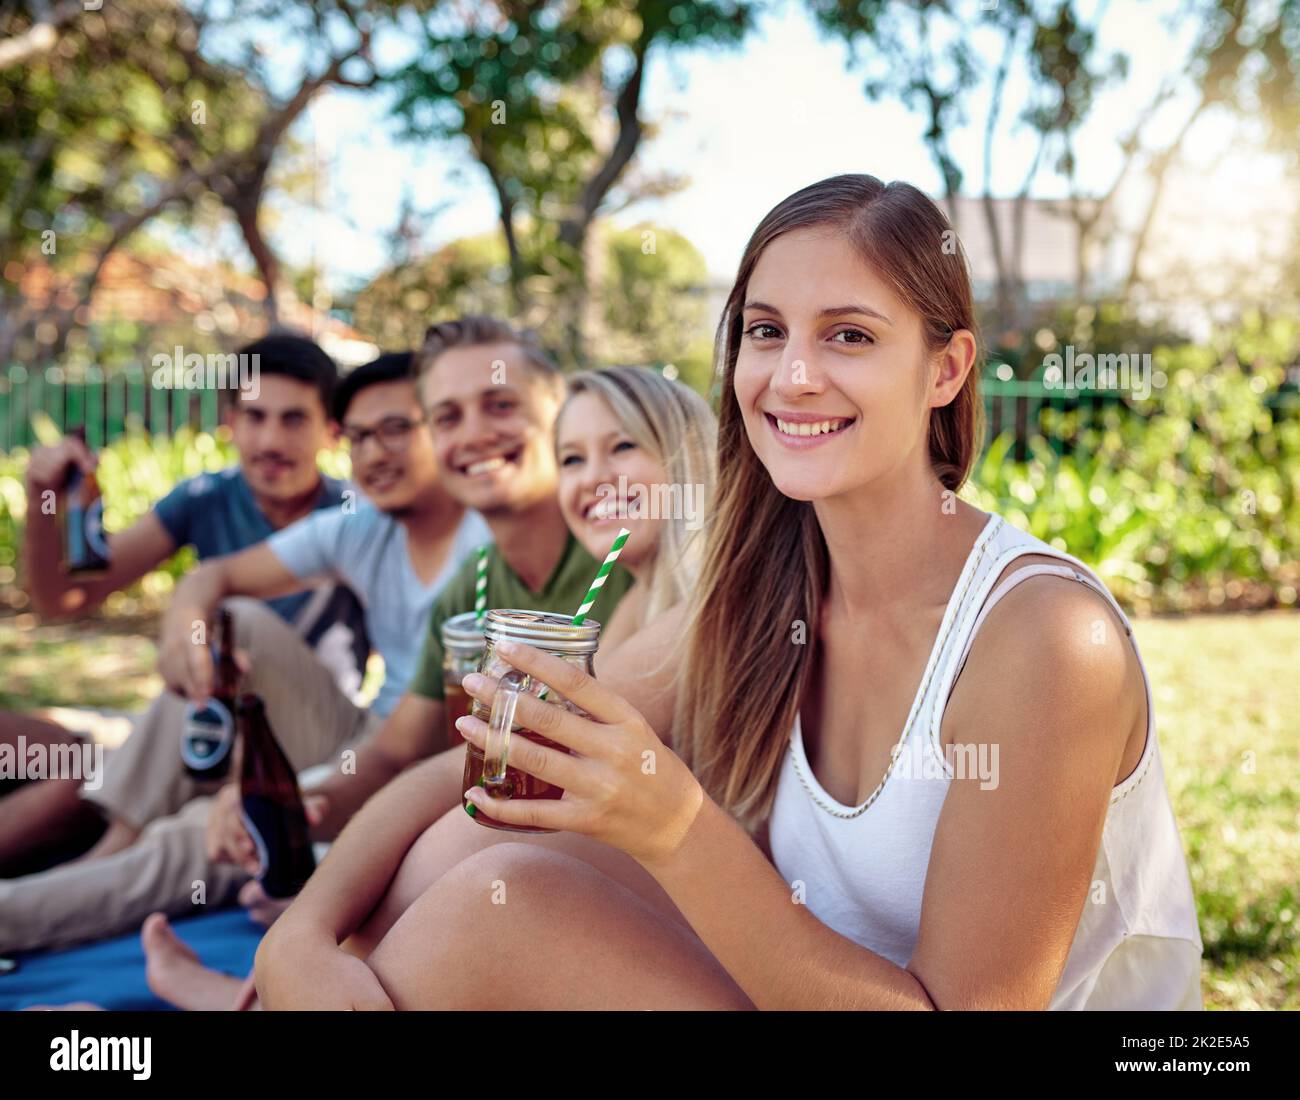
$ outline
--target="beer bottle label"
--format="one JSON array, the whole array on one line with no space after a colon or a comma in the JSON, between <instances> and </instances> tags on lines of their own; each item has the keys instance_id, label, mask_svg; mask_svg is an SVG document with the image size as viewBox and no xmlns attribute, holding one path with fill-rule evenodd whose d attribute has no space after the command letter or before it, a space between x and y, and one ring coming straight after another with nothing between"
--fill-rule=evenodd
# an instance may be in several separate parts
<instances>
[{"instance_id":1,"label":"beer bottle label","mask_svg":"<svg viewBox=\"0 0 1300 1100\"><path fill-rule=\"evenodd\" d=\"M230 711L224 703L216 699L209 699L201 708L191 703L187 708L181 746L182 760L187 767L196 772L209 772L220 767L229 755L234 741L234 722Z\"/></svg>"},{"instance_id":2,"label":"beer bottle label","mask_svg":"<svg viewBox=\"0 0 1300 1100\"><path fill-rule=\"evenodd\" d=\"M103 497L97 497L85 512L84 525L84 534L85 542L92 554L106 563L109 559L109 552L103 525Z\"/></svg>"},{"instance_id":3,"label":"beer bottle label","mask_svg":"<svg viewBox=\"0 0 1300 1100\"><path fill-rule=\"evenodd\" d=\"M241 797L241 817L255 848L259 864L258 878L267 896L273 898L293 897L299 892L315 868L314 854L307 833L306 821L301 809L287 806L266 796L246 793Z\"/></svg>"},{"instance_id":4,"label":"beer bottle label","mask_svg":"<svg viewBox=\"0 0 1300 1100\"><path fill-rule=\"evenodd\" d=\"M254 844L259 865L258 878L264 878L271 865L269 845L266 839L268 835L274 837L278 831L276 825L278 806L262 796L245 794L241 800L241 817L248 833Z\"/></svg>"},{"instance_id":5,"label":"beer bottle label","mask_svg":"<svg viewBox=\"0 0 1300 1100\"><path fill-rule=\"evenodd\" d=\"M83 567L89 559L86 536L86 514L74 495L70 494L65 505L66 512L65 539L65 562L71 568Z\"/></svg>"}]
</instances>

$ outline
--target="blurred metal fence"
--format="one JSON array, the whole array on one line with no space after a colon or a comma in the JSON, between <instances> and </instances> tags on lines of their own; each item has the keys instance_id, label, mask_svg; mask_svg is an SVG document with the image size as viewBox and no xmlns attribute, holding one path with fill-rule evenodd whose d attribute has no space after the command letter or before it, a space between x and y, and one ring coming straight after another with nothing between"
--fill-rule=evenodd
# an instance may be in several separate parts
<instances>
[{"instance_id":1,"label":"blurred metal fence","mask_svg":"<svg viewBox=\"0 0 1300 1100\"><path fill-rule=\"evenodd\" d=\"M97 448L134 429L157 435L170 435L183 426L210 431L216 428L234 391L173 389L151 386L149 374L140 367L106 376L94 368L75 378L65 378L59 367L32 373L19 364L0 372L0 453L34 444L33 413L45 412L59 429L85 427L88 445ZM1143 412L1128 403L1122 393L1111 391L1080 391L1044 386L1040 380L1003 380L987 376L981 380L985 419L984 447L1004 433L1012 432L1016 441L1011 454L1017 461L1027 456L1027 441L1036 436L1044 437L1058 456L1078 452L1081 437L1089 428L1102 426L1107 415L1140 416ZM1284 416L1300 416L1300 393L1287 390L1272 397L1268 404ZM1066 432L1044 423L1047 410L1078 413L1068 419L1070 426Z\"/></svg>"},{"instance_id":2,"label":"blurred metal fence","mask_svg":"<svg viewBox=\"0 0 1300 1100\"><path fill-rule=\"evenodd\" d=\"M233 391L176 389L152 386L149 374L141 367L105 375L94 367L74 378L66 378L60 368L29 372L23 365L15 365L0 373L0 453L32 446L35 441L34 414L45 413L60 430L84 426L88 443L92 448L104 445L131 430L142 430L155 435L171 435L183 425L210 431L216 428Z\"/></svg>"},{"instance_id":3,"label":"blurred metal fence","mask_svg":"<svg viewBox=\"0 0 1300 1100\"><path fill-rule=\"evenodd\" d=\"M1078 451L1080 436L1089 429L1102 426L1108 410L1120 415L1139 416L1144 415L1128 404L1123 394L1115 391L1076 391L1060 387L1047 387L1039 380L1001 380L995 377L983 377L981 383L985 421L983 444L986 450L992 441L1009 432L1013 434L1015 442L1008 454L1016 461L1023 461L1028 455L1028 441L1035 436L1045 438L1058 457ZM1071 427L1066 431L1052 428L1044 422L1050 409L1060 413L1077 413L1070 419Z\"/></svg>"}]
</instances>

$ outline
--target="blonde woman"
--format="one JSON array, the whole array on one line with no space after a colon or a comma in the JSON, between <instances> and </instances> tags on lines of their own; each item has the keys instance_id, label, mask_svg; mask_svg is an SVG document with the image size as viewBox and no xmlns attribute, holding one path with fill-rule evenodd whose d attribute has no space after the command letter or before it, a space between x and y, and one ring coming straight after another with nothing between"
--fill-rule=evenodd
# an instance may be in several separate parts
<instances>
[{"instance_id":1,"label":"blonde woman","mask_svg":"<svg viewBox=\"0 0 1300 1100\"><path fill-rule=\"evenodd\" d=\"M565 522L584 548L598 561L604 558L621 526L631 531L618 560L637 580L601 629L601 660L648 623L684 599L696 588L701 560L704 511L714 483L716 421L705 400L688 387L647 368L619 366L580 373L570 378L567 397L556 422L556 451L559 474L559 500Z\"/></svg>"}]
</instances>

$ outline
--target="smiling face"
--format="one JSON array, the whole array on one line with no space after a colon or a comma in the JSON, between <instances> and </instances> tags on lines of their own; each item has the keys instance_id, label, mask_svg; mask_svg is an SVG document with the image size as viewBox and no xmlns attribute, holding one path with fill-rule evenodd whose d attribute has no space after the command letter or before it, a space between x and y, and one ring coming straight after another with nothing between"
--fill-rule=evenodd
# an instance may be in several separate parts
<instances>
[{"instance_id":1,"label":"smiling face","mask_svg":"<svg viewBox=\"0 0 1300 1100\"><path fill-rule=\"evenodd\" d=\"M403 379L366 386L358 391L349 403L342 422L342 434L349 444L353 479L376 507L390 514L401 514L438 486L438 472L432 437L426 429L413 382Z\"/></svg>"},{"instance_id":2,"label":"smiling face","mask_svg":"<svg viewBox=\"0 0 1300 1100\"><path fill-rule=\"evenodd\" d=\"M520 510L538 503L556 491L556 464L551 435L560 400L560 390L529 363L522 349L513 343L451 348L441 353L420 379L420 398L428 414L443 485L454 498L486 515Z\"/></svg>"},{"instance_id":3,"label":"smiling face","mask_svg":"<svg viewBox=\"0 0 1300 1100\"><path fill-rule=\"evenodd\" d=\"M841 232L824 226L787 232L768 245L757 262L747 288L734 389L750 443L780 492L796 500L830 499L900 470L928 469L928 420L931 407L950 402L966 376L926 350L921 319L861 257Z\"/></svg>"},{"instance_id":4,"label":"smiling face","mask_svg":"<svg viewBox=\"0 0 1300 1100\"><path fill-rule=\"evenodd\" d=\"M335 438L317 387L311 383L282 375L263 373L256 397L242 391L229 419L233 441L240 454L241 470L254 495L274 501L290 501L310 493L318 484L317 454L335 443Z\"/></svg>"},{"instance_id":5,"label":"smiling face","mask_svg":"<svg viewBox=\"0 0 1300 1100\"><path fill-rule=\"evenodd\" d=\"M652 494L668 481L664 464L630 435L604 400L592 392L578 392L565 406L556 427L556 446L559 464L559 500L566 524L586 550L598 560L603 559L621 526L631 531L619 558L620 564L634 572L654 558L662 527L672 519L653 506Z\"/></svg>"}]
</instances>

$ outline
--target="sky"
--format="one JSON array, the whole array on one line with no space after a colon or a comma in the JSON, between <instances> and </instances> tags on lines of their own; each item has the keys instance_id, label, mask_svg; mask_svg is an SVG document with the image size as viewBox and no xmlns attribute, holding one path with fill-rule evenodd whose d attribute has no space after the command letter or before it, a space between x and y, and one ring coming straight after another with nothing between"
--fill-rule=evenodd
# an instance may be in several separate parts
<instances>
[{"instance_id":1,"label":"sky","mask_svg":"<svg viewBox=\"0 0 1300 1100\"><path fill-rule=\"evenodd\" d=\"M736 50L698 49L677 55L650 54L641 117L661 122L661 132L638 152L643 168L686 174L690 185L681 193L631 206L615 219L622 224L646 221L682 232L701 252L713 280L729 280L749 234L767 210L786 195L815 180L847 171L909 181L937 196L940 178L921 139L923 120L895 101L871 102L864 96L862 73L849 68L845 46L820 34L800 3L785 0ZM400 143L382 97L336 89L320 97L300 122L295 134L313 146L324 170L320 213L306 217L285 209L272 236L291 263L316 263L336 292L376 274L390 262L386 236L397 220L405 190L423 207L441 206L424 243L429 250L463 236L492 231L497 225L495 204L482 171L458 142ZM1148 102L1187 46L1186 25L1171 32L1162 19L1172 8L1163 0L1114 0L1103 21L1102 45L1131 53L1128 79L1101 98L1080 140L1079 182L1093 191L1105 191L1119 167L1117 137L1131 125L1136 106ZM1003 128L994 153L993 191L1001 196L1017 193L1033 151L1032 138ZM979 189L987 91L975 95L968 110L975 123L953 135L958 162L973 175L966 190ZM1194 131L1190 162L1232 141L1231 123L1207 117ZM1175 98L1156 123L1169 134L1189 108L1186 95ZM1051 199L1065 194L1065 181L1042 172L1031 194ZM1024 97L1024 83L1013 78L1007 89L1007 114ZM976 33L972 41L992 69L994 59L989 41ZM384 67L400 57L403 46L388 44L379 57ZM1235 172L1257 180L1256 169L1237 163ZM1231 181L1218 191L1233 194Z\"/></svg>"}]
</instances>

